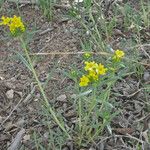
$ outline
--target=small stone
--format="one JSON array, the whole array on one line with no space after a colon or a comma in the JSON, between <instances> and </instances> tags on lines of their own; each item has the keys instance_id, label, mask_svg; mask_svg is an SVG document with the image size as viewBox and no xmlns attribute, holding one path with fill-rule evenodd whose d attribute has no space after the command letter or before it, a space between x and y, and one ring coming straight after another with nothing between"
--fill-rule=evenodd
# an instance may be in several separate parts
<instances>
[{"instance_id":1,"label":"small stone","mask_svg":"<svg viewBox=\"0 0 150 150\"><path fill-rule=\"evenodd\" d=\"M2 122L3 118L3 117L0 116L0 122Z\"/></svg>"},{"instance_id":2,"label":"small stone","mask_svg":"<svg viewBox=\"0 0 150 150\"><path fill-rule=\"evenodd\" d=\"M145 73L144 71L144 76L143 77L144 81L146 81L150 80L150 72L146 71Z\"/></svg>"},{"instance_id":3,"label":"small stone","mask_svg":"<svg viewBox=\"0 0 150 150\"><path fill-rule=\"evenodd\" d=\"M89 150L94 150L96 149L91 147Z\"/></svg>"},{"instance_id":4,"label":"small stone","mask_svg":"<svg viewBox=\"0 0 150 150\"><path fill-rule=\"evenodd\" d=\"M63 102L67 102L66 98L67 98L65 94L62 95L61 94L58 98L57 96L57 101Z\"/></svg>"},{"instance_id":5,"label":"small stone","mask_svg":"<svg viewBox=\"0 0 150 150\"><path fill-rule=\"evenodd\" d=\"M28 134L26 134L23 138L24 141L26 141L30 140L30 135Z\"/></svg>"},{"instance_id":6,"label":"small stone","mask_svg":"<svg viewBox=\"0 0 150 150\"><path fill-rule=\"evenodd\" d=\"M33 100L36 102L39 100L37 98Z\"/></svg>"},{"instance_id":7,"label":"small stone","mask_svg":"<svg viewBox=\"0 0 150 150\"><path fill-rule=\"evenodd\" d=\"M6 93L6 97L9 99L13 99L14 95L14 90L10 89L12 90L8 90Z\"/></svg>"},{"instance_id":8,"label":"small stone","mask_svg":"<svg viewBox=\"0 0 150 150\"><path fill-rule=\"evenodd\" d=\"M47 133L44 133L44 138L48 139L49 135L49 132L45 132Z\"/></svg>"},{"instance_id":9,"label":"small stone","mask_svg":"<svg viewBox=\"0 0 150 150\"><path fill-rule=\"evenodd\" d=\"M61 150L68 150L70 149L66 146Z\"/></svg>"},{"instance_id":10,"label":"small stone","mask_svg":"<svg viewBox=\"0 0 150 150\"><path fill-rule=\"evenodd\" d=\"M23 95L23 93L21 92L15 91L15 93L17 93L21 98Z\"/></svg>"},{"instance_id":11,"label":"small stone","mask_svg":"<svg viewBox=\"0 0 150 150\"><path fill-rule=\"evenodd\" d=\"M23 127L25 123L25 120L23 118L21 119L17 122L17 126L19 127Z\"/></svg>"},{"instance_id":12,"label":"small stone","mask_svg":"<svg viewBox=\"0 0 150 150\"><path fill-rule=\"evenodd\" d=\"M0 80L4 80L5 78L1 76L0 75Z\"/></svg>"},{"instance_id":13,"label":"small stone","mask_svg":"<svg viewBox=\"0 0 150 150\"><path fill-rule=\"evenodd\" d=\"M25 75L21 75L21 78L22 80L26 80L27 78Z\"/></svg>"}]
</instances>

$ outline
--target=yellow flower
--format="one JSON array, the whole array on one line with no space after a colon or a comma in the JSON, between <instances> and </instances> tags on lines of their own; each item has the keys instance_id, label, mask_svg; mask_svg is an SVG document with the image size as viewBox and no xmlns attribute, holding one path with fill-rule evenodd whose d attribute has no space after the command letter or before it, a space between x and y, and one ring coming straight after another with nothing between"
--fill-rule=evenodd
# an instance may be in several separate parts
<instances>
[{"instance_id":1,"label":"yellow flower","mask_svg":"<svg viewBox=\"0 0 150 150\"><path fill-rule=\"evenodd\" d=\"M85 62L85 68L84 66L85 71L89 71L94 69L99 65L93 61L94 62Z\"/></svg>"},{"instance_id":2,"label":"yellow flower","mask_svg":"<svg viewBox=\"0 0 150 150\"><path fill-rule=\"evenodd\" d=\"M10 23L12 24L9 25L9 29L12 34L14 34L16 30L15 24Z\"/></svg>"},{"instance_id":3,"label":"yellow flower","mask_svg":"<svg viewBox=\"0 0 150 150\"><path fill-rule=\"evenodd\" d=\"M98 76L99 77L97 73L93 70L89 71L88 77L94 80L94 81L98 80Z\"/></svg>"},{"instance_id":4,"label":"yellow flower","mask_svg":"<svg viewBox=\"0 0 150 150\"><path fill-rule=\"evenodd\" d=\"M83 86L87 86L90 81L88 77L84 75L80 78L80 83L78 84L82 87Z\"/></svg>"},{"instance_id":5,"label":"yellow flower","mask_svg":"<svg viewBox=\"0 0 150 150\"><path fill-rule=\"evenodd\" d=\"M18 32L18 31L21 32L19 31L24 32L25 31L25 27L20 17L18 17L14 15L12 18L2 16L2 18L1 16L2 22L1 21L0 25L4 25L8 26L11 33L14 34Z\"/></svg>"},{"instance_id":6,"label":"yellow flower","mask_svg":"<svg viewBox=\"0 0 150 150\"><path fill-rule=\"evenodd\" d=\"M0 22L0 25L9 25L11 20L11 18L3 16L1 18L2 22Z\"/></svg>"},{"instance_id":7,"label":"yellow flower","mask_svg":"<svg viewBox=\"0 0 150 150\"><path fill-rule=\"evenodd\" d=\"M120 61L121 59L122 58L123 58L125 54L124 53L122 50L116 50L114 56L111 58L116 61Z\"/></svg>"},{"instance_id":8,"label":"yellow flower","mask_svg":"<svg viewBox=\"0 0 150 150\"><path fill-rule=\"evenodd\" d=\"M121 50L116 50L115 53L116 56L120 58L122 58L124 56L124 52Z\"/></svg>"},{"instance_id":9,"label":"yellow flower","mask_svg":"<svg viewBox=\"0 0 150 150\"><path fill-rule=\"evenodd\" d=\"M14 15L14 16L11 21L11 24L9 26L10 31L13 35L16 31L17 32L18 29L23 32L25 31L25 27L22 21L21 22L21 18Z\"/></svg>"},{"instance_id":10,"label":"yellow flower","mask_svg":"<svg viewBox=\"0 0 150 150\"><path fill-rule=\"evenodd\" d=\"M87 52L88 53L84 53L84 57L88 58L92 55L91 54Z\"/></svg>"},{"instance_id":11,"label":"yellow flower","mask_svg":"<svg viewBox=\"0 0 150 150\"><path fill-rule=\"evenodd\" d=\"M105 75L107 70L107 68L103 67L105 66L100 63L96 69L98 75Z\"/></svg>"},{"instance_id":12,"label":"yellow flower","mask_svg":"<svg viewBox=\"0 0 150 150\"><path fill-rule=\"evenodd\" d=\"M85 62L85 68L84 66L85 71L89 72L88 73L87 75L83 75L80 79L80 81L79 85L82 86L86 86L90 83L89 82L97 81L99 80L99 76L101 75L105 75L107 70L109 70L103 66L105 65L100 64L102 63L98 64L93 61L94 62Z\"/></svg>"}]
</instances>

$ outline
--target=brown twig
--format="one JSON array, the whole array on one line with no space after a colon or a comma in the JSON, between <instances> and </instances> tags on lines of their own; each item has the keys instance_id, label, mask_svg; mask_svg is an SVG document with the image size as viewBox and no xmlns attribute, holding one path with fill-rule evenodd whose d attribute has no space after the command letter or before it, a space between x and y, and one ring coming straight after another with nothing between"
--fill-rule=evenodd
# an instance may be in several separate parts
<instances>
[{"instance_id":1,"label":"brown twig","mask_svg":"<svg viewBox=\"0 0 150 150\"><path fill-rule=\"evenodd\" d=\"M111 138L118 137L122 137L123 139L123 137L132 139L137 141L142 144L145 142L137 138L130 135L131 134L127 134L125 135L113 135L105 138L101 140L98 144L99 144Z\"/></svg>"},{"instance_id":2,"label":"brown twig","mask_svg":"<svg viewBox=\"0 0 150 150\"><path fill-rule=\"evenodd\" d=\"M34 55L38 56L38 55L42 56L43 54L43 56L50 55L81 55L87 53L87 52L51 52L52 53L30 53L30 55ZM111 56L111 54L104 52L88 52L89 53L89 54L102 55L106 55Z\"/></svg>"},{"instance_id":3,"label":"brown twig","mask_svg":"<svg viewBox=\"0 0 150 150\"><path fill-rule=\"evenodd\" d=\"M108 53L104 52L53 52L49 53L45 52L46 53L42 52L44 53L31 53L28 55L33 56L41 56L56 55L82 55L86 53L97 55L98 55L112 56L113 54ZM140 62L133 60L132 60L128 58L124 57L124 59L129 60L133 62L141 64L145 66L150 66L150 64L145 64L147 63Z\"/></svg>"}]
</instances>

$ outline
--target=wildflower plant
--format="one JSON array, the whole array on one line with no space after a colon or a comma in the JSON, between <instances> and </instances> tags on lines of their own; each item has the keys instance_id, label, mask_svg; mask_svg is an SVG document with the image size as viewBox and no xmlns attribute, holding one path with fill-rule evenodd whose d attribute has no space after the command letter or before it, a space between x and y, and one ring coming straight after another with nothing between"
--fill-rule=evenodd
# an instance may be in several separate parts
<instances>
[{"instance_id":1,"label":"wildflower plant","mask_svg":"<svg viewBox=\"0 0 150 150\"><path fill-rule=\"evenodd\" d=\"M25 32L25 26L22 21L21 18L22 17L18 17L15 15L12 17L8 17L2 16L1 18L2 22L1 20L0 25L3 25L8 27L10 31L13 36L16 36L21 33Z\"/></svg>"},{"instance_id":2,"label":"wildflower plant","mask_svg":"<svg viewBox=\"0 0 150 150\"><path fill-rule=\"evenodd\" d=\"M121 60L124 56L124 52L121 50L116 50L113 57L111 58L115 61L118 62L122 61Z\"/></svg>"},{"instance_id":3,"label":"wildflower plant","mask_svg":"<svg viewBox=\"0 0 150 150\"><path fill-rule=\"evenodd\" d=\"M104 64L103 57L100 58L103 62L98 62L101 60L94 61L85 57L87 55L84 55L85 60L82 73L78 77L79 95L84 95L76 100L78 103L79 129L79 144L80 144L86 141L95 141L102 133L104 128L110 131L111 129L110 122L113 116L114 105L110 99L112 99L111 93L111 89L114 85L117 79L121 79L122 75L127 71L128 66L126 67L124 63L123 58L125 54L122 50L118 49L119 50L115 50L111 57L108 58ZM102 6L102 2L98 2L89 0L84 0L82 6L78 5L74 6L70 15L72 18L78 20L82 27L83 33L85 33L84 40L81 46L84 52L90 52L94 49L94 52L101 52L108 49L111 39L114 39L113 35L117 31L114 29L120 29L120 21L117 17L121 15L123 16L122 20L124 29L126 31L132 31L132 33L136 32L137 35L132 34L135 39L131 37L131 43L135 40L137 44L142 43L143 36L143 32L139 32L145 28L149 28L150 23L148 19L149 9L148 3L141 0L140 2L142 10L135 11L129 2L123 4L125 5L122 8L122 3L115 5L108 5L108 9L112 7L113 17L107 13L110 11L105 11ZM87 49L88 44L86 43L90 43L90 49ZM121 43L118 44L123 47ZM130 66L134 64L129 63ZM120 31L124 34L123 30ZM86 95L85 97L85 93L89 93ZM99 69L97 68L99 64ZM138 70L134 72L139 72Z\"/></svg>"},{"instance_id":4,"label":"wildflower plant","mask_svg":"<svg viewBox=\"0 0 150 150\"><path fill-rule=\"evenodd\" d=\"M46 106L46 107L50 113L53 119L64 133L66 134L66 136L70 138L70 136L64 127L63 123L58 118L58 117L55 112L51 106L45 93L40 81L39 80L36 72L33 65L32 61L30 57L28 48L27 47L26 41L23 35L23 33L24 33L26 29L24 23L22 21L21 17L17 17L15 14L13 17L8 17L2 16L1 19L0 25L6 26L8 27L11 34L19 39L22 47L24 51L25 55L30 66L30 70L31 70L34 77L36 81L42 95L44 100L44 106Z\"/></svg>"},{"instance_id":5,"label":"wildflower plant","mask_svg":"<svg viewBox=\"0 0 150 150\"><path fill-rule=\"evenodd\" d=\"M111 89L115 83L118 77L117 77L116 73L123 66L120 66L120 65L125 54L122 50L116 50L112 56L108 60L106 64L98 63L94 61L85 61L84 64L84 72L81 76L78 82L80 88L79 92L83 92L78 95L84 95L82 98L82 96L78 98L78 104L79 126L79 135L77 143L81 146L85 141L86 138L86 142L91 142L97 139L102 133L104 129L109 129L107 130L111 131L111 128L110 123L113 117L117 115L119 111L112 112L114 111L111 110L115 109L115 108L112 102L110 102L111 96ZM87 93L87 95L84 94Z\"/></svg>"}]
</instances>

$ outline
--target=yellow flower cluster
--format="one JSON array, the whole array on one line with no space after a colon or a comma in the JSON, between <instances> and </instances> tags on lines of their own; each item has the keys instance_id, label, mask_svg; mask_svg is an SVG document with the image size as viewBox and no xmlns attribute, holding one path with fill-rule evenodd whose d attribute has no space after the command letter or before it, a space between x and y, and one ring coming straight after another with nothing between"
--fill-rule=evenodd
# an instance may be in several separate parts
<instances>
[{"instance_id":1,"label":"yellow flower cluster","mask_svg":"<svg viewBox=\"0 0 150 150\"><path fill-rule=\"evenodd\" d=\"M24 32L25 31L25 27L21 19L21 17L18 17L14 15L12 18L3 16L1 18L2 22L0 22L0 25L4 25L8 26L11 33L14 34L18 32L19 31L20 32Z\"/></svg>"},{"instance_id":2,"label":"yellow flower cluster","mask_svg":"<svg viewBox=\"0 0 150 150\"><path fill-rule=\"evenodd\" d=\"M113 57L112 58L114 61L119 62L124 56L125 55L123 51L121 50L116 50Z\"/></svg>"},{"instance_id":3,"label":"yellow flower cluster","mask_svg":"<svg viewBox=\"0 0 150 150\"><path fill-rule=\"evenodd\" d=\"M98 80L100 75L105 75L107 70L107 68L103 67L105 66L100 63L101 64L97 64L97 63L93 61L94 62L85 62L85 65L84 70L88 72L88 73L87 75L83 75L80 79L80 83L78 84L82 87L83 86L87 86L90 82L95 81L97 81Z\"/></svg>"},{"instance_id":4,"label":"yellow flower cluster","mask_svg":"<svg viewBox=\"0 0 150 150\"><path fill-rule=\"evenodd\" d=\"M83 86L87 86L90 81L88 77L84 75L80 78L80 84L78 85Z\"/></svg>"}]
</instances>

